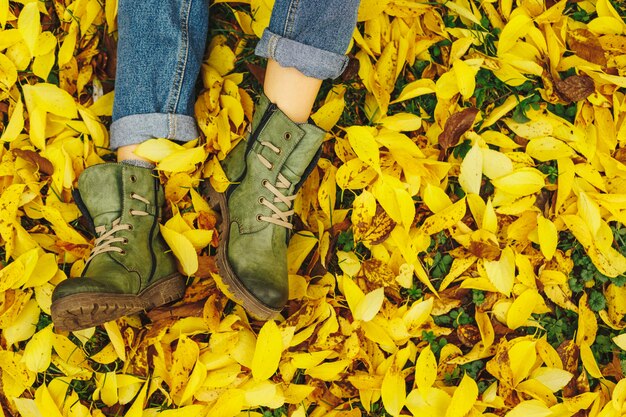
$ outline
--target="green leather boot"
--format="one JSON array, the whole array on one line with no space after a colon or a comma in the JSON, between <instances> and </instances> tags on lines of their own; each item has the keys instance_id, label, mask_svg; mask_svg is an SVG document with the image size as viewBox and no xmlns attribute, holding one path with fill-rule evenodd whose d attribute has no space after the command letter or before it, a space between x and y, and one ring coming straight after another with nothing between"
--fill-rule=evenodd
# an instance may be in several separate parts
<instances>
[{"instance_id":1,"label":"green leather boot","mask_svg":"<svg viewBox=\"0 0 626 417\"><path fill-rule=\"evenodd\" d=\"M251 132L246 141L241 141L221 164L231 184L225 193L218 193L208 185L207 192L209 203L220 210L222 216L218 254L218 268L223 282L228 288L229 295L242 305L250 314L260 319L268 319L280 312L286 303L288 296L287 247L293 211L292 204L298 188L316 164L318 151L325 135L324 131L311 124L296 124L265 97L262 97L256 109Z\"/></svg>"},{"instance_id":2,"label":"green leather boot","mask_svg":"<svg viewBox=\"0 0 626 417\"><path fill-rule=\"evenodd\" d=\"M122 164L99 164L88 168L81 175L78 182L80 193L76 199L83 212L91 219L98 237L88 259L81 278L65 280L56 287L52 296L52 318L56 328L60 330L76 330L93 326L179 299L185 294L185 280L177 271L175 260L159 232L159 219L164 197L161 185L151 169Z\"/></svg>"}]
</instances>

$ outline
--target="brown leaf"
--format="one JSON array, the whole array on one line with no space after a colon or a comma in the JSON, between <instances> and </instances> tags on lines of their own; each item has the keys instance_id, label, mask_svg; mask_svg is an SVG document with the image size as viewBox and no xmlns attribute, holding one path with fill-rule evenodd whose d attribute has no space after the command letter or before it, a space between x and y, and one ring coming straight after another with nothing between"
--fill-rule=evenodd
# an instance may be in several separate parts
<instances>
[{"instance_id":1,"label":"brown leaf","mask_svg":"<svg viewBox=\"0 0 626 417\"><path fill-rule=\"evenodd\" d=\"M354 238L356 242L367 242L373 245L379 244L385 241L396 226L396 222L390 218L382 208L381 206L378 206L375 214L370 224L365 224L364 222L360 222L354 226Z\"/></svg>"},{"instance_id":2,"label":"brown leaf","mask_svg":"<svg viewBox=\"0 0 626 417\"><path fill-rule=\"evenodd\" d=\"M349 56L349 60L346 68L342 74L341 77L342 82L346 82L347 83L353 81L357 77L360 66L359 60L352 55Z\"/></svg>"},{"instance_id":3,"label":"brown leaf","mask_svg":"<svg viewBox=\"0 0 626 417\"><path fill-rule=\"evenodd\" d=\"M564 80L555 80L555 86L557 90L563 98L570 102L577 102L585 99L595 91L595 86L592 78L586 75L575 75L568 77Z\"/></svg>"},{"instance_id":4,"label":"brown leaf","mask_svg":"<svg viewBox=\"0 0 626 417\"><path fill-rule=\"evenodd\" d=\"M470 244L469 250L472 255L492 261L493 261L499 258L501 250L498 246L489 243L476 241L472 241Z\"/></svg>"},{"instance_id":5,"label":"brown leaf","mask_svg":"<svg viewBox=\"0 0 626 417\"><path fill-rule=\"evenodd\" d=\"M265 68L255 64L251 63L246 63L247 68L254 77L260 84L264 84L265 74Z\"/></svg>"},{"instance_id":6,"label":"brown leaf","mask_svg":"<svg viewBox=\"0 0 626 417\"><path fill-rule=\"evenodd\" d=\"M214 288L215 286L214 281L206 279L210 277L212 273L218 273L218 270L215 256L202 255L198 257L198 270L195 275L198 278L202 278L198 285L205 288ZM208 291L205 297L212 291L206 290L204 291Z\"/></svg>"},{"instance_id":7,"label":"brown leaf","mask_svg":"<svg viewBox=\"0 0 626 417\"><path fill-rule=\"evenodd\" d=\"M14 155L23 159L32 164L37 166L40 172L47 175L52 175L54 171L54 168L51 162L37 153L31 150L13 149L12 151Z\"/></svg>"},{"instance_id":8,"label":"brown leaf","mask_svg":"<svg viewBox=\"0 0 626 417\"><path fill-rule=\"evenodd\" d=\"M439 135L438 139L441 150L440 159L445 155L449 148L457 145L461 136L468 130L470 129L478 113L478 108L467 108L452 115L446 121L443 132Z\"/></svg>"},{"instance_id":9,"label":"brown leaf","mask_svg":"<svg viewBox=\"0 0 626 417\"><path fill-rule=\"evenodd\" d=\"M106 51L107 57L105 64L105 73L109 79L114 79L115 77L117 65L117 43L115 39L112 34L104 34L104 50Z\"/></svg>"},{"instance_id":10,"label":"brown leaf","mask_svg":"<svg viewBox=\"0 0 626 417\"><path fill-rule=\"evenodd\" d=\"M576 30L569 32L568 42L570 49L576 53L579 57L588 61L599 65L606 66L607 60L601 44L597 37L590 31L586 29L576 29Z\"/></svg>"}]
</instances>

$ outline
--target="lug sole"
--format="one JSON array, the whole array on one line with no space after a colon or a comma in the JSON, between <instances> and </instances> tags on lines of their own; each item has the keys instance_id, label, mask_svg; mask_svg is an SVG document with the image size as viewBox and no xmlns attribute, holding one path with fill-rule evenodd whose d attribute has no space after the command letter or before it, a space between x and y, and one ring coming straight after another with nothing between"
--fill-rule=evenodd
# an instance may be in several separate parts
<instances>
[{"instance_id":1,"label":"lug sole","mask_svg":"<svg viewBox=\"0 0 626 417\"><path fill-rule=\"evenodd\" d=\"M154 308L181 299L185 292L185 280L183 276L177 273L166 278L160 280L148 287L137 295L101 293L79 293L67 296L53 302L51 308L52 319L56 329L64 331L73 331L91 327L129 315Z\"/></svg>"},{"instance_id":2,"label":"lug sole","mask_svg":"<svg viewBox=\"0 0 626 417\"><path fill-rule=\"evenodd\" d=\"M227 250L229 239L229 227L230 221L225 194L216 192L209 183L204 191L210 205L215 210L220 212L222 219L219 226L220 240L217 253L217 266L222 282L227 288L229 297L242 306L253 317L260 320L268 320L278 315L283 310L269 307L257 298L245 287L232 268L227 256Z\"/></svg>"}]
</instances>

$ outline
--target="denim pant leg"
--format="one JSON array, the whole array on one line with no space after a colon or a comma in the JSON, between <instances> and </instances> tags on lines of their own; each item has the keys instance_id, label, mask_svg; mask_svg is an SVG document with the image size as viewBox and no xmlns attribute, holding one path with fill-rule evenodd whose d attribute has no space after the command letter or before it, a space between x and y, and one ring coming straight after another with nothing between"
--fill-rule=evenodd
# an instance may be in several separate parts
<instances>
[{"instance_id":1,"label":"denim pant leg","mask_svg":"<svg viewBox=\"0 0 626 417\"><path fill-rule=\"evenodd\" d=\"M111 148L140 143L151 138L166 138L182 141L189 141L198 137L194 115L194 88L200 69L205 49L208 29L208 0L120 0L118 7L118 27L119 37L117 53L118 60L115 95L110 141Z\"/></svg>"},{"instance_id":2,"label":"denim pant leg","mask_svg":"<svg viewBox=\"0 0 626 417\"><path fill-rule=\"evenodd\" d=\"M348 59L345 55L355 28L359 0L276 0L274 6L269 27L265 31L255 50L257 55L276 60L282 67L293 67L308 76L320 79L337 78L345 69Z\"/></svg>"}]
</instances>

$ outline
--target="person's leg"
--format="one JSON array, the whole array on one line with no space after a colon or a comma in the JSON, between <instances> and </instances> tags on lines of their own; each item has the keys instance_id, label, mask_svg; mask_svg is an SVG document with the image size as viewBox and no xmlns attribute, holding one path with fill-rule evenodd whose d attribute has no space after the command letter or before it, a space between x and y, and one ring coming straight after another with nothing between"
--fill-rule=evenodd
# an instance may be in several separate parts
<instances>
[{"instance_id":1,"label":"person's leg","mask_svg":"<svg viewBox=\"0 0 626 417\"><path fill-rule=\"evenodd\" d=\"M317 163L316 156L326 133L314 125L306 123L323 79L338 77L347 64L346 51L355 26L358 0L276 0L271 21L256 49L257 54L269 58L264 85L264 95L257 106L250 136L232 151L222 165L228 178L233 183L224 194L209 189L209 197L212 204L219 207L222 217L218 263L222 284L228 287L228 292L253 315L266 320L281 311L288 297L287 252L288 233L291 229L292 204L299 187Z\"/></svg>"},{"instance_id":2,"label":"person's leg","mask_svg":"<svg viewBox=\"0 0 626 417\"><path fill-rule=\"evenodd\" d=\"M265 31L255 51L258 55L268 58L268 62L264 86L264 91L267 97L295 122L304 123L309 116L322 81L338 77L346 67L348 60L345 54L351 39L355 26L359 0L276 0L269 27Z\"/></svg>"},{"instance_id":3,"label":"person's leg","mask_svg":"<svg viewBox=\"0 0 626 417\"><path fill-rule=\"evenodd\" d=\"M159 233L159 219L164 197L162 187L150 164L131 153L135 146L150 138L167 138L186 142L198 137L193 112L194 90L204 53L208 26L208 0L120 0L118 12L118 61L111 141L111 148L118 151L118 164L101 164L87 168L81 175L78 182L80 192L75 191L75 200L87 218L91 220L98 237L80 279L65 280L56 287L52 297L52 316L57 330L75 330L92 326L178 299L184 294L185 280L177 271L175 260Z\"/></svg>"}]
</instances>

